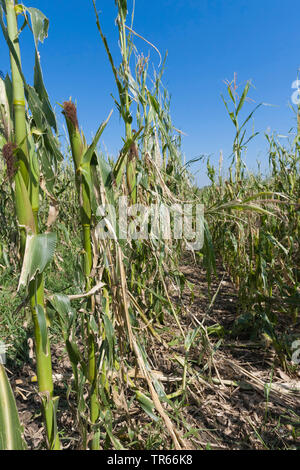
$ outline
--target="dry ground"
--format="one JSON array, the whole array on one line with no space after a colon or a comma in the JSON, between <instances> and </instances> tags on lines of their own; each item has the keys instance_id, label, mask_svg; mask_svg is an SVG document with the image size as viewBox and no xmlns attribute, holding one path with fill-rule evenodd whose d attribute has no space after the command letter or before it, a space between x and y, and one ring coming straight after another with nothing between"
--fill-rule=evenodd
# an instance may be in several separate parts
<instances>
[{"instance_id":1,"label":"dry ground","mask_svg":"<svg viewBox=\"0 0 300 470\"><path fill-rule=\"evenodd\" d=\"M192 262L192 258L185 258L181 268L193 290L186 288L183 295L183 306L170 286L170 294L180 309L180 322L184 332L191 331L202 325L187 357L179 328L173 317L166 317L166 323L160 333L163 343L149 335L148 348L153 369L159 372L167 394L176 393L180 389L184 363L186 358L186 392L172 399L178 412L170 411L189 448L196 449L300 449L300 368L288 373L282 369L271 348L260 342L247 339L223 337L220 327L230 330L236 316L236 294L228 277L219 266L219 280L215 279L211 287L212 294L218 292L211 307L207 292L207 284L204 271ZM17 401L20 417L25 429L25 438L29 447L33 449L43 448L43 433L40 406L36 383L31 380L34 375L34 363L15 370L8 371ZM66 385L70 378L71 370L62 345L54 345L54 375L56 394L60 395L59 429L63 429L62 441L65 448L77 448L78 436L72 427L72 421L66 402ZM140 409L134 407L131 411L131 418L139 430L140 447L147 441L147 448L154 447L168 449L170 444L167 435L163 442L159 442L160 428L149 425L150 421L147 416L143 417ZM120 429L124 435L124 420L120 417L114 431L120 435Z\"/></svg>"}]
</instances>

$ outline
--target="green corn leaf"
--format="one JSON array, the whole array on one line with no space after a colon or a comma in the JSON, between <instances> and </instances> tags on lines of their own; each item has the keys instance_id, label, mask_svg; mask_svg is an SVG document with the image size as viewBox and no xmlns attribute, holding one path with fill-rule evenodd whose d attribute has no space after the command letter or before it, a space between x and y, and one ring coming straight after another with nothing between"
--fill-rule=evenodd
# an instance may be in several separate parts
<instances>
[{"instance_id":1,"label":"green corn leaf","mask_svg":"<svg viewBox=\"0 0 300 470\"><path fill-rule=\"evenodd\" d=\"M229 208L242 211L247 210L248 210L271 216L275 216L277 215L261 207L254 204L250 204L236 203L232 202L234 203L230 203L226 204L227 208Z\"/></svg>"},{"instance_id":2,"label":"green corn leaf","mask_svg":"<svg viewBox=\"0 0 300 470\"><path fill-rule=\"evenodd\" d=\"M7 142L5 138L6 137L3 137L0 133L0 148L2 148Z\"/></svg>"},{"instance_id":3,"label":"green corn leaf","mask_svg":"<svg viewBox=\"0 0 300 470\"><path fill-rule=\"evenodd\" d=\"M52 413L53 420L52 427L52 433L50 445L50 449L53 450L57 441L58 435L57 437L58 432L57 425L57 418L56 420L57 415L59 398L58 395L51 400L51 405L53 410Z\"/></svg>"},{"instance_id":4,"label":"green corn leaf","mask_svg":"<svg viewBox=\"0 0 300 470\"><path fill-rule=\"evenodd\" d=\"M159 115L161 111L160 108L159 104L156 98L148 92L148 96L150 100L152 106L157 114Z\"/></svg>"},{"instance_id":5,"label":"green corn leaf","mask_svg":"<svg viewBox=\"0 0 300 470\"><path fill-rule=\"evenodd\" d=\"M110 409L106 410L105 414L102 413L101 410L99 412L100 418L104 426L110 440L116 450L125 450L125 449L119 439L117 438L113 435L112 426L112 419Z\"/></svg>"},{"instance_id":6,"label":"green corn leaf","mask_svg":"<svg viewBox=\"0 0 300 470\"><path fill-rule=\"evenodd\" d=\"M85 189L89 196L89 203L92 210L95 215L97 211L97 203L94 190L93 187L93 182L89 164L85 164L80 166L80 172L84 179L84 181L86 185Z\"/></svg>"},{"instance_id":7,"label":"green corn leaf","mask_svg":"<svg viewBox=\"0 0 300 470\"><path fill-rule=\"evenodd\" d=\"M109 204L114 204L115 196L114 198L113 184L112 186L113 180L112 169L108 162L100 155L96 154L98 162L98 166L100 173L102 182L104 186L106 194Z\"/></svg>"},{"instance_id":8,"label":"green corn leaf","mask_svg":"<svg viewBox=\"0 0 300 470\"><path fill-rule=\"evenodd\" d=\"M122 15L123 19L125 19L127 15L127 0L116 0L116 1L119 11Z\"/></svg>"},{"instance_id":9,"label":"green corn leaf","mask_svg":"<svg viewBox=\"0 0 300 470\"><path fill-rule=\"evenodd\" d=\"M205 212L210 214L223 210L230 210L247 211L251 211L270 216L274 216L274 217L278 216L276 214L261 207L255 204L247 204L243 202L237 201L232 201L225 203L210 209Z\"/></svg>"},{"instance_id":10,"label":"green corn leaf","mask_svg":"<svg viewBox=\"0 0 300 470\"><path fill-rule=\"evenodd\" d=\"M138 132L135 133L132 137L132 138L127 140L124 145L120 153L120 155L114 167L113 172L114 177L117 187L120 185L124 171L125 163L126 165L127 155L129 150L131 146L137 139L140 135L143 129L143 127L141 127Z\"/></svg>"},{"instance_id":11,"label":"green corn leaf","mask_svg":"<svg viewBox=\"0 0 300 470\"><path fill-rule=\"evenodd\" d=\"M46 148L50 153L52 162L58 161L62 161L63 157L59 149L58 143L52 133L49 121L45 112L43 102L44 99L43 96L40 97L36 89L24 83L25 87L25 92L29 107L32 113L32 116L36 126L41 132L44 144Z\"/></svg>"},{"instance_id":12,"label":"green corn leaf","mask_svg":"<svg viewBox=\"0 0 300 470\"><path fill-rule=\"evenodd\" d=\"M36 90L28 85L24 76L20 62L16 53L15 48L13 44L8 35L7 29L4 23L3 18L3 12L4 11L0 10L0 23L2 30L4 36L10 51L14 59L21 77L23 81L27 100L29 101L30 95L32 94L32 90L36 91L36 93L39 99L39 109L47 119L50 125L56 129L56 121L54 113L50 105L49 99L43 83L41 72L35 72L35 82ZM35 121L36 121L36 116L35 116L32 108L29 104L31 110ZM36 64L39 63L38 55L36 50ZM38 127L42 128L41 126Z\"/></svg>"},{"instance_id":13,"label":"green corn leaf","mask_svg":"<svg viewBox=\"0 0 300 470\"><path fill-rule=\"evenodd\" d=\"M95 334L96 335L98 334L99 330L99 326L98 326L96 321L94 315L90 315L89 318L89 323L91 330L91 332Z\"/></svg>"},{"instance_id":14,"label":"green corn leaf","mask_svg":"<svg viewBox=\"0 0 300 470\"><path fill-rule=\"evenodd\" d=\"M11 93L11 84L9 78L4 79L0 78L0 135L2 134L5 138L6 141L11 140L11 135L13 127L12 120L11 107L10 103L12 102L11 99L12 98Z\"/></svg>"},{"instance_id":15,"label":"green corn leaf","mask_svg":"<svg viewBox=\"0 0 300 470\"><path fill-rule=\"evenodd\" d=\"M57 293L56 293L49 299L54 308L56 309L59 314L63 315L64 318L68 316L69 313L73 311L71 306L69 297L63 294Z\"/></svg>"},{"instance_id":16,"label":"green corn leaf","mask_svg":"<svg viewBox=\"0 0 300 470\"><path fill-rule=\"evenodd\" d=\"M48 336L46 318L44 308L40 305L36 305L35 307L35 311L36 313L39 326L39 329L41 334L42 348L45 355L47 355L47 348Z\"/></svg>"},{"instance_id":17,"label":"green corn leaf","mask_svg":"<svg viewBox=\"0 0 300 470\"><path fill-rule=\"evenodd\" d=\"M95 136L92 142L85 153L82 158L81 165L82 166L86 166L84 165L90 164L100 138L105 128L109 121L113 111L112 112L112 109L104 123L103 121L97 131Z\"/></svg>"},{"instance_id":18,"label":"green corn leaf","mask_svg":"<svg viewBox=\"0 0 300 470\"><path fill-rule=\"evenodd\" d=\"M185 348L187 352L189 351L195 340L199 332L201 332L201 327L198 327L193 330L189 332L188 333L185 338Z\"/></svg>"},{"instance_id":19,"label":"green corn leaf","mask_svg":"<svg viewBox=\"0 0 300 470\"><path fill-rule=\"evenodd\" d=\"M35 8L30 7L30 8L25 7L27 12L29 12L31 19L32 26L32 30L36 47L38 46L38 42L40 41L42 44L47 37L48 37L49 21L47 17L39 10Z\"/></svg>"},{"instance_id":20,"label":"green corn leaf","mask_svg":"<svg viewBox=\"0 0 300 470\"><path fill-rule=\"evenodd\" d=\"M114 329L112 324L111 321L107 315L104 315L103 317L105 333L106 338L108 343L109 349L109 357L112 361L114 357L114 352L115 334Z\"/></svg>"},{"instance_id":21,"label":"green corn leaf","mask_svg":"<svg viewBox=\"0 0 300 470\"><path fill-rule=\"evenodd\" d=\"M31 205L33 210L38 210L39 206L39 187L40 171L39 164L36 151L35 152L35 147L34 142L32 136L29 131L29 127L27 123L28 140L29 154L31 172L30 173L30 199Z\"/></svg>"},{"instance_id":22,"label":"green corn leaf","mask_svg":"<svg viewBox=\"0 0 300 470\"><path fill-rule=\"evenodd\" d=\"M227 89L229 95L234 104L235 104L236 101L234 96L233 95L232 91L231 86L228 86Z\"/></svg>"},{"instance_id":23,"label":"green corn leaf","mask_svg":"<svg viewBox=\"0 0 300 470\"><path fill-rule=\"evenodd\" d=\"M207 327L207 331L208 335L216 335L219 337L223 337L225 333L225 331L224 327L217 323L211 326Z\"/></svg>"},{"instance_id":24,"label":"green corn leaf","mask_svg":"<svg viewBox=\"0 0 300 470\"><path fill-rule=\"evenodd\" d=\"M154 96L150 94L149 90L148 93L148 97L149 103L157 117L160 126L159 129L161 133L166 141L168 147L171 154L176 155L177 151L176 147L172 141L169 134L163 115L163 113L158 102Z\"/></svg>"},{"instance_id":25,"label":"green corn leaf","mask_svg":"<svg viewBox=\"0 0 300 470\"><path fill-rule=\"evenodd\" d=\"M39 41L43 43L44 39L48 37L49 20L41 11L35 8L28 8L24 7L29 14L30 15L35 46L35 56L34 79L34 87L38 94L41 101L43 111L45 115L50 126L57 130L56 118L51 106L47 92L44 83L41 69L39 56L38 51L38 43ZM27 21L27 15L26 18Z\"/></svg>"},{"instance_id":26,"label":"green corn leaf","mask_svg":"<svg viewBox=\"0 0 300 470\"><path fill-rule=\"evenodd\" d=\"M72 341L68 339L66 341L66 346L67 350L70 360L73 365L77 366L81 359L80 357L80 353L78 349L76 344Z\"/></svg>"},{"instance_id":27,"label":"green corn leaf","mask_svg":"<svg viewBox=\"0 0 300 470\"><path fill-rule=\"evenodd\" d=\"M15 399L3 365L0 363L0 450L23 450L27 449L26 444L22 437L22 430L19 419Z\"/></svg>"},{"instance_id":28,"label":"green corn leaf","mask_svg":"<svg viewBox=\"0 0 300 470\"><path fill-rule=\"evenodd\" d=\"M246 203L250 201L260 199L266 196L274 198L274 196L278 196L278 197L286 199L291 199L288 197L289 196L282 193L268 191L264 191L255 194L250 197L243 200L243 203Z\"/></svg>"},{"instance_id":29,"label":"green corn leaf","mask_svg":"<svg viewBox=\"0 0 300 470\"><path fill-rule=\"evenodd\" d=\"M28 85L24 76L20 62L15 50L14 46L8 35L7 29L4 23L3 18L3 11L1 8L0 13L0 24L4 37L17 66L24 85L26 97L29 102L30 100L30 95L35 91L39 100L39 106L38 108L42 113L50 126L54 127L56 130L56 119L53 111L50 105L49 99L43 83L42 77L41 73L35 72L35 82L36 90ZM37 26L35 31L39 38L44 38L45 33L41 33L41 28ZM31 110L35 121L37 116L34 115L34 111L29 103ZM39 65L39 61L36 48L36 60ZM41 126L37 126L41 128Z\"/></svg>"},{"instance_id":30,"label":"green corn leaf","mask_svg":"<svg viewBox=\"0 0 300 470\"><path fill-rule=\"evenodd\" d=\"M262 103L261 103L257 105L249 115L244 122L241 127L240 130L243 128L252 117L254 113L255 113L258 108L262 106Z\"/></svg>"},{"instance_id":31,"label":"green corn leaf","mask_svg":"<svg viewBox=\"0 0 300 470\"><path fill-rule=\"evenodd\" d=\"M248 94L250 88L250 84L248 81L244 89L238 105L236 112L236 115L237 117L244 104L246 98Z\"/></svg>"},{"instance_id":32,"label":"green corn leaf","mask_svg":"<svg viewBox=\"0 0 300 470\"><path fill-rule=\"evenodd\" d=\"M0 24L3 34L4 37L11 53L14 59L21 77L25 85L26 81L22 71L21 65L13 44L8 35L8 33L7 29L3 20L3 10L1 7L0 12Z\"/></svg>"},{"instance_id":33,"label":"green corn leaf","mask_svg":"<svg viewBox=\"0 0 300 470\"><path fill-rule=\"evenodd\" d=\"M18 221L19 227L25 227L33 232L35 231L35 225L33 213L31 204L25 184L22 176L20 171L17 171L15 178L15 200L16 210Z\"/></svg>"},{"instance_id":34,"label":"green corn leaf","mask_svg":"<svg viewBox=\"0 0 300 470\"><path fill-rule=\"evenodd\" d=\"M92 158L95 153L96 147L101 136L111 116L112 110L107 119L100 126L94 138L92 144L88 148L82 158L80 165L78 169L83 176L86 183L89 189L90 202L92 210L96 215L97 209L97 203L94 190L92 177L90 169L90 165Z\"/></svg>"},{"instance_id":35,"label":"green corn leaf","mask_svg":"<svg viewBox=\"0 0 300 470\"><path fill-rule=\"evenodd\" d=\"M17 55L13 44L8 35L7 29L3 20L3 10L0 8L0 24L4 37L17 66L24 85L25 95L35 123L38 129L44 132L43 140L44 144L41 148L46 147L48 160L51 160L45 169L46 158L42 158L42 167L43 173L46 168L46 182L51 181L53 186L54 176L52 166L56 166L56 161L62 161L63 157L59 150L58 145L51 131L51 125L56 130L56 119L49 102L48 96L42 81L41 75L39 76L39 80L35 78L35 88L28 85L24 76L20 62ZM39 27L36 27L36 34L38 34L39 40L43 39L45 34ZM50 192L53 188L49 186ZM49 177L49 171L51 174Z\"/></svg>"},{"instance_id":36,"label":"green corn leaf","mask_svg":"<svg viewBox=\"0 0 300 470\"><path fill-rule=\"evenodd\" d=\"M146 395L139 391L136 391L136 397L139 402L142 409L156 422L160 419L155 415L153 411L155 408L153 401L146 396Z\"/></svg>"},{"instance_id":37,"label":"green corn leaf","mask_svg":"<svg viewBox=\"0 0 300 470\"><path fill-rule=\"evenodd\" d=\"M204 261L207 271L208 282L210 285L211 279L211 275L212 273L216 274L216 264L215 253L213 244L208 224L206 220L204 222L204 243L203 247L204 257Z\"/></svg>"},{"instance_id":38,"label":"green corn leaf","mask_svg":"<svg viewBox=\"0 0 300 470\"><path fill-rule=\"evenodd\" d=\"M62 294L55 294L48 299L48 300L59 315L62 322L63 335L65 340L66 347L69 358L72 364L73 370L75 370L80 362L85 377L87 373L87 368L82 358L79 350L75 342L71 338L70 328L75 317L75 313L71 306L70 299L66 295Z\"/></svg>"},{"instance_id":39,"label":"green corn leaf","mask_svg":"<svg viewBox=\"0 0 300 470\"><path fill-rule=\"evenodd\" d=\"M46 414L52 416L51 436L49 440L48 445L50 450L54 450L55 446L57 443L57 423L56 419L58 406L59 397L54 397L50 400L48 396L42 395L42 400L44 409Z\"/></svg>"},{"instance_id":40,"label":"green corn leaf","mask_svg":"<svg viewBox=\"0 0 300 470\"><path fill-rule=\"evenodd\" d=\"M0 0L1 9L2 7L6 15L6 7L5 0Z\"/></svg>"},{"instance_id":41,"label":"green corn leaf","mask_svg":"<svg viewBox=\"0 0 300 470\"><path fill-rule=\"evenodd\" d=\"M33 235L27 234L25 251L20 279L18 289L19 290L22 285L28 288L29 283L36 277L37 273L42 273L51 261L53 258L56 246L56 233L47 233L45 234Z\"/></svg>"},{"instance_id":42,"label":"green corn leaf","mask_svg":"<svg viewBox=\"0 0 300 470\"><path fill-rule=\"evenodd\" d=\"M39 58L37 51L35 55L36 55L34 71L34 86L40 98L42 105L43 112L47 119L49 126L53 127L56 133L57 131L57 126L55 114L51 106L47 92L43 81Z\"/></svg>"},{"instance_id":43,"label":"green corn leaf","mask_svg":"<svg viewBox=\"0 0 300 470\"><path fill-rule=\"evenodd\" d=\"M269 239L272 243L273 244L277 246L283 251L286 256L288 256L289 252L289 250L284 247L274 236L269 233L266 233L265 235L267 239Z\"/></svg>"},{"instance_id":44,"label":"green corn leaf","mask_svg":"<svg viewBox=\"0 0 300 470\"><path fill-rule=\"evenodd\" d=\"M57 293L56 293L48 299L51 304L55 310L59 315L62 322L63 327L64 331L63 331L66 336L67 332L71 325L74 318L74 311L71 305L69 297L63 294Z\"/></svg>"}]
</instances>

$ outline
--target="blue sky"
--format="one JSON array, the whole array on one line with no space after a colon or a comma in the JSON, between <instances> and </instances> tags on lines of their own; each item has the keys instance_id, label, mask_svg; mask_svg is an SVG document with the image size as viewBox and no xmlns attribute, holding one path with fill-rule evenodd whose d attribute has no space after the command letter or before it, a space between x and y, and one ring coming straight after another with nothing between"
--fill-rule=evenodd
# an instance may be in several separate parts
<instances>
[{"instance_id":1,"label":"blue sky","mask_svg":"<svg viewBox=\"0 0 300 470\"><path fill-rule=\"evenodd\" d=\"M261 133L249 147L246 162L250 169L255 169L257 158L265 167L267 156L264 134L267 129L286 135L291 127L295 125L294 117L288 105L293 91L291 87L300 65L299 32L300 3L294 0L176 0L136 0L134 29L158 47L162 54L169 51L163 82L172 96L171 111L174 125L188 134L183 140L183 150L188 160L203 154L210 154L214 163L218 162L220 150L224 152L224 165L228 165L234 134L234 128L226 113L220 94L226 92L223 80L233 78L233 73L237 72L238 82L244 85L249 78L255 86L249 95L257 103L264 102L274 105L261 107L255 115L255 130ZM111 70L97 29L91 0L29 0L25 5L39 8L50 19L49 36L40 48L41 60L46 85L52 104L56 106L59 122L64 123L57 102L61 103L70 97L77 100L80 123L88 140L95 132L100 123L114 106L110 93L117 95ZM117 62L120 57L117 41L117 30L114 24L116 15L115 2L111 0L97 0L97 7L101 12L102 26ZM116 108L114 114L101 140L102 148L107 150L110 155L116 156L122 144L123 127L120 123ZM33 51L31 36L25 30L22 34L21 50L24 71L30 83L33 75ZM0 32L0 68L5 74L9 69L8 52ZM159 61L156 52L138 38L135 45L146 54L150 51L152 61L157 66ZM198 185L206 184L207 180L203 163L196 163L192 168L197 175ZM246 104L245 112L250 112L255 104ZM130 8L133 1L127 0Z\"/></svg>"}]
</instances>

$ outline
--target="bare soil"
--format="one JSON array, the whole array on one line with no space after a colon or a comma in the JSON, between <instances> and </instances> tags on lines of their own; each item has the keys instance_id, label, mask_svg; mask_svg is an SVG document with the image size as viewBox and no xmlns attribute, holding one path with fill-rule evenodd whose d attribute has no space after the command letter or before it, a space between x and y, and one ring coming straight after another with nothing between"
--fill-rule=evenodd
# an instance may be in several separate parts
<instances>
[{"instance_id":1,"label":"bare soil","mask_svg":"<svg viewBox=\"0 0 300 470\"><path fill-rule=\"evenodd\" d=\"M283 369L270 346L262 341L251 341L247 338L232 338L221 331L220 326L229 332L237 315L236 293L229 278L219 265L219 278L212 281L210 298L204 269L193 263L192 258L186 257L180 268L190 284L190 288L185 287L182 300L170 285L170 295L179 309L180 324L184 333L200 327L199 332L188 354L185 350L181 332L173 316L166 316L166 324L159 331L163 343L150 335L148 345L153 369L160 374L167 395L178 391L181 387L184 361L186 360L186 392L172 399L179 411L177 415L169 406L170 412L189 449L300 449L300 367L288 371ZM45 449L41 413L33 359L30 364L25 364L18 370L7 370L15 394L27 444L30 449ZM62 432L62 441L65 449L76 449L79 441L66 400L66 389L71 377L71 369L62 343L53 346L55 394L60 396L58 420L58 426ZM132 410L131 417L142 429L144 424L151 420L138 409ZM141 443L149 437L149 430L140 436ZM165 447L171 443L166 434ZM212 305L211 300L214 293L218 293Z\"/></svg>"}]
</instances>

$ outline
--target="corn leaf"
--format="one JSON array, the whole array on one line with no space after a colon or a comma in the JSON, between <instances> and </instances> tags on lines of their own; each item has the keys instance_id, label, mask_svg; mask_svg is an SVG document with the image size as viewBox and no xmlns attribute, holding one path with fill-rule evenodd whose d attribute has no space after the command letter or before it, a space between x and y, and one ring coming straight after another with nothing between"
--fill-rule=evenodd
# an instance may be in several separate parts
<instances>
[{"instance_id":1,"label":"corn leaf","mask_svg":"<svg viewBox=\"0 0 300 470\"><path fill-rule=\"evenodd\" d=\"M105 128L109 121L113 111L111 110L106 120L103 122L101 124L97 131L95 136L92 142L85 153L82 158L81 165L84 166L88 164L90 164L91 160L96 149L96 147L103 132Z\"/></svg>"},{"instance_id":2,"label":"corn leaf","mask_svg":"<svg viewBox=\"0 0 300 470\"><path fill-rule=\"evenodd\" d=\"M56 244L56 233L45 233L47 234L32 235L28 234L27 237L24 257L18 289L19 290L22 285L28 288L29 283L35 278L38 273L42 273L51 261L54 255Z\"/></svg>"},{"instance_id":3,"label":"corn leaf","mask_svg":"<svg viewBox=\"0 0 300 470\"><path fill-rule=\"evenodd\" d=\"M47 326L45 313L44 308L40 305L36 305L35 307L35 311L36 313L39 326L40 334L41 334L42 348L45 355L47 355L47 343L48 339Z\"/></svg>"},{"instance_id":4,"label":"corn leaf","mask_svg":"<svg viewBox=\"0 0 300 470\"><path fill-rule=\"evenodd\" d=\"M30 15L35 46L35 55L34 78L34 87L38 94L41 101L42 107L44 114L47 118L48 123L52 127L57 131L57 127L56 118L51 106L47 92L44 84L38 51L38 43L39 41L43 43L45 38L47 38L48 34L49 21L47 17L39 10L35 8L28 8L24 7L29 14Z\"/></svg>"},{"instance_id":5,"label":"corn leaf","mask_svg":"<svg viewBox=\"0 0 300 470\"><path fill-rule=\"evenodd\" d=\"M22 437L22 430L19 419L15 399L3 365L0 363L0 450L23 450L28 449Z\"/></svg>"},{"instance_id":6,"label":"corn leaf","mask_svg":"<svg viewBox=\"0 0 300 470\"><path fill-rule=\"evenodd\" d=\"M158 418L153 412L155 408L153 401L146 396L146 395L139 391L136 391L136 397L139 402L142 409L156 422L160 419Z\"/></svg>"},{"instance_id":7,"label":"corn leaf","mask_svg":"<svg viewBox=\"0 0 300 470\"><path fill-rule=\"evenodd\" d=\"M10 81L7 76L4 81L1 77L0 80L0 135L4 136L6 141L10 140L13 126L12 124L11 111L11 104L10 106L12 96L11 95L11 85Z\"/></svg>"}]
</instances>

